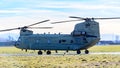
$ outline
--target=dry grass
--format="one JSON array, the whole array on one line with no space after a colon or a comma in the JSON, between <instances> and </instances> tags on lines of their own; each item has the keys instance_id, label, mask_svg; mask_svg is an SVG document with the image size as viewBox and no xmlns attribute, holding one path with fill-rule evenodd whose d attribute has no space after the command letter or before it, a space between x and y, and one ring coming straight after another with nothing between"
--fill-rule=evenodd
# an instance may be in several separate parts
<instances>
[{"instance_id":1,"label":"dry grass","mask_svg":"<svg viewBox=\"0 0 120 68\"><path fill-rule=\"evenodd\" d=\"M112 45L108 46L110 45L106 45L104 46L94 46L89 49L91 52L120 52L120 45Z\"/></svg>"},{"instance_id":2,"label":"dry grass","mask_svg":"<svg viewBox=\"0 0 120 68\"><path fill-rule=\"evenodd\" d=\"M28 57L24 56L1 56L0 59L1 63L0 61L0 68L89 68L87 67L92 68L120 68L120 55L74 55L76 56L70 55L71 56L66 55L64 56L26 56Z\"/></svg>"},{"instance_id":3,"label":"dry grass","mask_svg":"<svg viewBox=\"0 0 120 68\"><path fill-rule=\"evenodd\" d=\"M49 56L45 55L39 56L38 55L34 56L0 56L0 68L120 68L120 55L97 55L93 54L95 55L89 54L87 55L83 54L85 55L81 54L83 55L63 55L65 56L61 55L47 55ZM120 53L120 46L95 46L89 49L89 50L93 52L103 52L101 51L109 52L113 51L115 52L119 51ZM26 52L25 52L13 47L0 47L0 54L16 54L20 53L19 54L23 53L26 54ZM37 52L34 53L34 51L28 51L27 54L31 54L32 53L36 54Z\"/></svg>"}]
</instances>

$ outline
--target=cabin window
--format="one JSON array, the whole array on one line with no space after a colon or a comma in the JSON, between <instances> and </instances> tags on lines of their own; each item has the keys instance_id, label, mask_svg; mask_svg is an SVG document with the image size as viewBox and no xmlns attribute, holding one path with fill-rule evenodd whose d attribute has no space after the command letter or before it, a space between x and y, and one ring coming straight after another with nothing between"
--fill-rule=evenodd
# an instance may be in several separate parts
<instances>
[{"instance_id":1,"label":"cabin window","mask_svg":"<svg viewBox=\"0 0 120 68\"><path fill-rule=\"evenodd\" d=\"M61 43L61 40L59 40L59 43Z\"/></svg>"},{"instance_id":2,"label":"cabin window","mask_svg":"<svg viewBox=\"0 0 120 68\"><path fill-rule=\"evenodd\" d=\"M71 40L70 43L73 43L73 40Z\"/></svg>"},{"instance_id":3,"label":"cabin window","mask_svg":"<svg viewBox=\"0 0 120 68\"><path fill-rule=\"evenodd\" d=\"M66 42L66 40L61 40L62 42Z\"/></svg>"},{"instance_id":4,"label":"cabin window","mask_svg":"<svg viewBox=\"0 0 120 68\"><path fill-rule=\"evenodd\" d=\"M85 32L81 32L82 35L85 35L87 33Z\"/></svg>"},{"instance_id":5,"label":"cabin window","mask_svg":"<svg viewBox=\"0 0 120 68\"><path fill-rule=\"evenodd\" d=\"M59 40L59 43L66 42L66 40Z\"/></svg>"}]
</instances>

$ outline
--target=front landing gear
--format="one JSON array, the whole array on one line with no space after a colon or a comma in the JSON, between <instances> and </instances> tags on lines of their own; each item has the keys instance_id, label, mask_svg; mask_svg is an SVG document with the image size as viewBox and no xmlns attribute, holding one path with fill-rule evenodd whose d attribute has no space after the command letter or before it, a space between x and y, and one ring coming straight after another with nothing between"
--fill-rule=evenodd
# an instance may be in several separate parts
<instances>
[{"instance_id":1,"label":"front landing gear","mask_svg":"<svg viewBox=\"0 0 120 68\"><path fill-rule=\"evenodd\" d=\"M79 50L76 51L77 54L81 54L81 51ZM89 50L85 50L85 54L89 54Z\"/></svg>"},{"instance_id":2,"label":"front landing gear","mask_svg":"<svg viewBox=\"0 0 120 68\"><path fill-rule=\"evenodd\" d=\"M46 53L48 55L52 54L50 53L52 52L48 50Z\"/></svg>"}]
</instances>

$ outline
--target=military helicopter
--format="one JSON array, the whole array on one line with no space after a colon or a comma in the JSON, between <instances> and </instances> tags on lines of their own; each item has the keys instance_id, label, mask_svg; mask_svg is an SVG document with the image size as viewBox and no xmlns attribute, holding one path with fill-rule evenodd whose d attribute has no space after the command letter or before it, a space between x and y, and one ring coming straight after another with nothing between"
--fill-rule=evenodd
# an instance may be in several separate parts
<instances>
[{"instance_id":1,"label":"military helicopter","mask_svg":"<svg viewBox=\"0 0 120 68\"><path fill-rule=\"evenodd\" d=\"M20 29L20 35L18 39L14 45L16 47L23 50L25 49L26 51L29 50L39 50L38 53L38 55L42 55L43 53L42 49L43 50L45 51L47 55L50 55L51 54L51 50L55 50L56 53L58 53L58 50L65 50L67 53L69 50L76 51L77 54L81 54L81 50L85 50L85 54L89 54L89 52L88 48L92 47L93 46L97 43L99 42L100 38L99 23L94 20L101 19L120 19L120 17L104 18L84 18L80 17L70 16L70 18L75 18L78 20L71 20L55 22L52 22L52 24L68 22L76 21L80 21L84 20L84 22L76 24L73 31L69 34L44 34L46 33L42 34L33 34L33 31L31 30L27 30L30 28L34 28L30 26L32 26L42 23L49 21L50 20L46 20L36 23L32 24L27 26L15 28L10 29L0 30L0 32L6 31L17 30L15 29ZM36 28L46 28L48 29L53 27L33 27Z\"/></svg>"}]
</instances>

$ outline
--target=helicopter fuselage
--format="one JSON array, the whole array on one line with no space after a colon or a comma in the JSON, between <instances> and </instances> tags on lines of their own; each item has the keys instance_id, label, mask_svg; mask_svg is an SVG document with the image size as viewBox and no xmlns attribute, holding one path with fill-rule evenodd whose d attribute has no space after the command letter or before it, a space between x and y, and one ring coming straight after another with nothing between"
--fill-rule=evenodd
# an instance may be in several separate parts
<instances>
[{"instance_id":1,"label":"helicopter fuselage","mask_svg":"<svg viewBox=\"0 0 120 68\"><path fill-rule=\"evenodd\" d=\"M72 34L33 34L33 31L25 29L26 30L21 30L20 32L20 36L16 44L14 45L18 48L23 49L36 50L68 50L66 51L71 50L77 50L78 55L81 52L78 50L83 50L83 49L87 50L90 47L96 44L100 39L99 26L98 22L90 20L86 20L85 22L76 24L74 30L70 33ZM85 52L88 53L88 51ZM40 52L41 55L41 51Z\"/></svg>"},{"instance_id":2,"label":"helicopter fuselage","mask_svg":"<svg viewBox=\"0 0 120 68\"><path fill-rule=\"evenodd\" d=\"M79 36L73 36L69 34L33 34L31 35L18 37L20 38L18 39L16 47L22 49L38 50L78 50L87 49L92 46L96 44L99 40L100 39L94 36L81 36L83 35Z\"/></svg>"}]
</instances>

